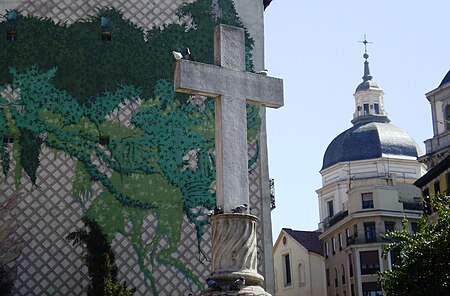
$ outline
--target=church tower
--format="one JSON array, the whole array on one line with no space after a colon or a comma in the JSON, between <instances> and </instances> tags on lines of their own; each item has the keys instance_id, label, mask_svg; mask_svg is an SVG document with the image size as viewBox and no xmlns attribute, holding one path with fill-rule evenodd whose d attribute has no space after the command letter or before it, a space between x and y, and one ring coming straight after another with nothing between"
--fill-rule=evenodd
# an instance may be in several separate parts
<instances>
[{"instance_id":1,"label":"church tower","mask_svg":"<svg viewBox=\"0 0 450 296\"><path fill-rule=\"evenodd\" d=\"M351 122L353 126L338 135L329 145L324 155L322 168L320 172L322 179L322 187L316 191L319 199L321 240L324 248L327 289L327 295L383 295L377 283L378 277L376 273L390 268L393 258L382 258L383 245L387 243L384 237L389 231L402 229L401 219L405 216L409 219L409 227L412 232L418 224L414 222L421 214L421 193L413 184L425 171L425 167L416 160L421 151L416 143L406 132L392 124L384 108L383 91L370 73L367 49L364 54L364 69L363 82L358 85L354 94L355 110ZM366 39L363 43L367 45Z\"/></svg>"}]
</instances>

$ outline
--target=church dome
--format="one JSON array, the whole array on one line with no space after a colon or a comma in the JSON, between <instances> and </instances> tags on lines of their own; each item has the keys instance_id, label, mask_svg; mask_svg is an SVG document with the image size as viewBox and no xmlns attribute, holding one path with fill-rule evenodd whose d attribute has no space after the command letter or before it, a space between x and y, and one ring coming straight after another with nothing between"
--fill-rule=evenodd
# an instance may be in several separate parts
<instances>
[{"instance_id":1,"label":"church dome","mask_svg":"<svg viewBox=\"0 0 450 296\"><path fill-rule=\"evenodd\" d=\"M327 168L337 163L342 162L379 158L383 156L396 157L417 157L421 154L420 149L416 142L403 130L396 126L386 122L379 122L374 121L370 122L361 122L343 132L332 141L326 150L323 160L323 165L322 170Z\"/></svg>"},{"instance_id":2,"label":"church dome","mask_svg":"<svg viewBox=\"0 0 450 296\"><path fill-rule=\"evenodd\" d=\"M354 126L341 133L331 142L326 150L323 160L322 170L341 162L380 158L385 156L392 157L410 157L417 158L421 153L420 149L416 142L404 131L398 127L389 123L390 121L384 109L383 91L375 81L370 73L367 50L366 49L363 57L365 58L363 82L358 85L354 94L355 100L355 111L352 122ZM370 43L365 40L364 44Z\"/></svg>"}]
</instances>

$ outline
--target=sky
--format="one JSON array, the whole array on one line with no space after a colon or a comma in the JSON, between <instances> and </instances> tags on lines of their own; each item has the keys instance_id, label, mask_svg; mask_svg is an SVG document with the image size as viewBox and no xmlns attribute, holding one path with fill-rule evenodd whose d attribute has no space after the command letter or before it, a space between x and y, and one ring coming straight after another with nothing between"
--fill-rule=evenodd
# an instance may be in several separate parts
<instances>
[{"instance_id":1,"label":"sky","mask_svg":"<svg viewBox=\"0 0 450 296\"><path fill-rule=\"evenodd\" d=\"M362 82L364 45L358 42L364 40L364 33L371 44L367 44L372 77L384 91L384 106L392 123L408 132L425 152L423 141L433 136L430 105L424 94L438 87L450 67L450 27L449 22L450 0L382 0L372 1L350 0L273 0L265 12L265 64L270 76L284 79L284 96L285 104L281 109L267 109L267 128L270 177L275 179L276 208L272 212L272 234L275 241L283 227L299 230L317 230L319 221L318 200L316 191L322 184L320 171L325 150L331 141L339 134L352 126L351 121L355 106L353 94L358 84Z\"/></svg>"}]
</instances>

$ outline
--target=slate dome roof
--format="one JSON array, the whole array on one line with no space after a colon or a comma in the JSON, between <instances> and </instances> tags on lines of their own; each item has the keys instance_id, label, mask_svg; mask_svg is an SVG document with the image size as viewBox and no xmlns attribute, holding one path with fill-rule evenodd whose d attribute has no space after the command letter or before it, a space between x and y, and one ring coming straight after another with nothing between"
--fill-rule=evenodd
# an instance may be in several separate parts
<instances>
[{"instance_id":1,"label":"slate dome roof","mask_svg":"<svg viewBox=\"0 0 450 296\"><path fill-rule=\"evenodd\" d=\"M447 72L447 73L440 84L439 87L445 85L443 84L448 84L446 83L450 82L450 71Z\"/></svg>"},{"instance_id":2,"label":"slate dome roof","mask_svg":"<svg viewBox=\"0 0 450 296\"><path fill-rule=\"evenodd\" d=\"M421 150L415 141L403 130L396 126L386 122L366 121L357 124L338 135L329 145L324 155L322 170L327 168L337 163L350 161L379 158L385 155L417 157L421 154Z\"/></svg>"}]
</instances>

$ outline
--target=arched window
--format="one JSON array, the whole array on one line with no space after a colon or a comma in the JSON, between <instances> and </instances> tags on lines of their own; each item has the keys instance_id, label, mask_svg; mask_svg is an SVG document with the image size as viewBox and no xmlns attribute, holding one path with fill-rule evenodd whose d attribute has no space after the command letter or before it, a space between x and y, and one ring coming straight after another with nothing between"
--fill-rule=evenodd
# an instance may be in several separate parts
<instances>
[{"instance_id":1,"label":"arched window","mask_svg":"<svg viewBox=\"0 0 450 296\"><path fill-rule=\"evenodd\" d=\"M298 270L299 282L300 285L304 285L306 283L305 278L305 266L303 262L300 262L298 266Z\"/></svg>"}]
</instances>

